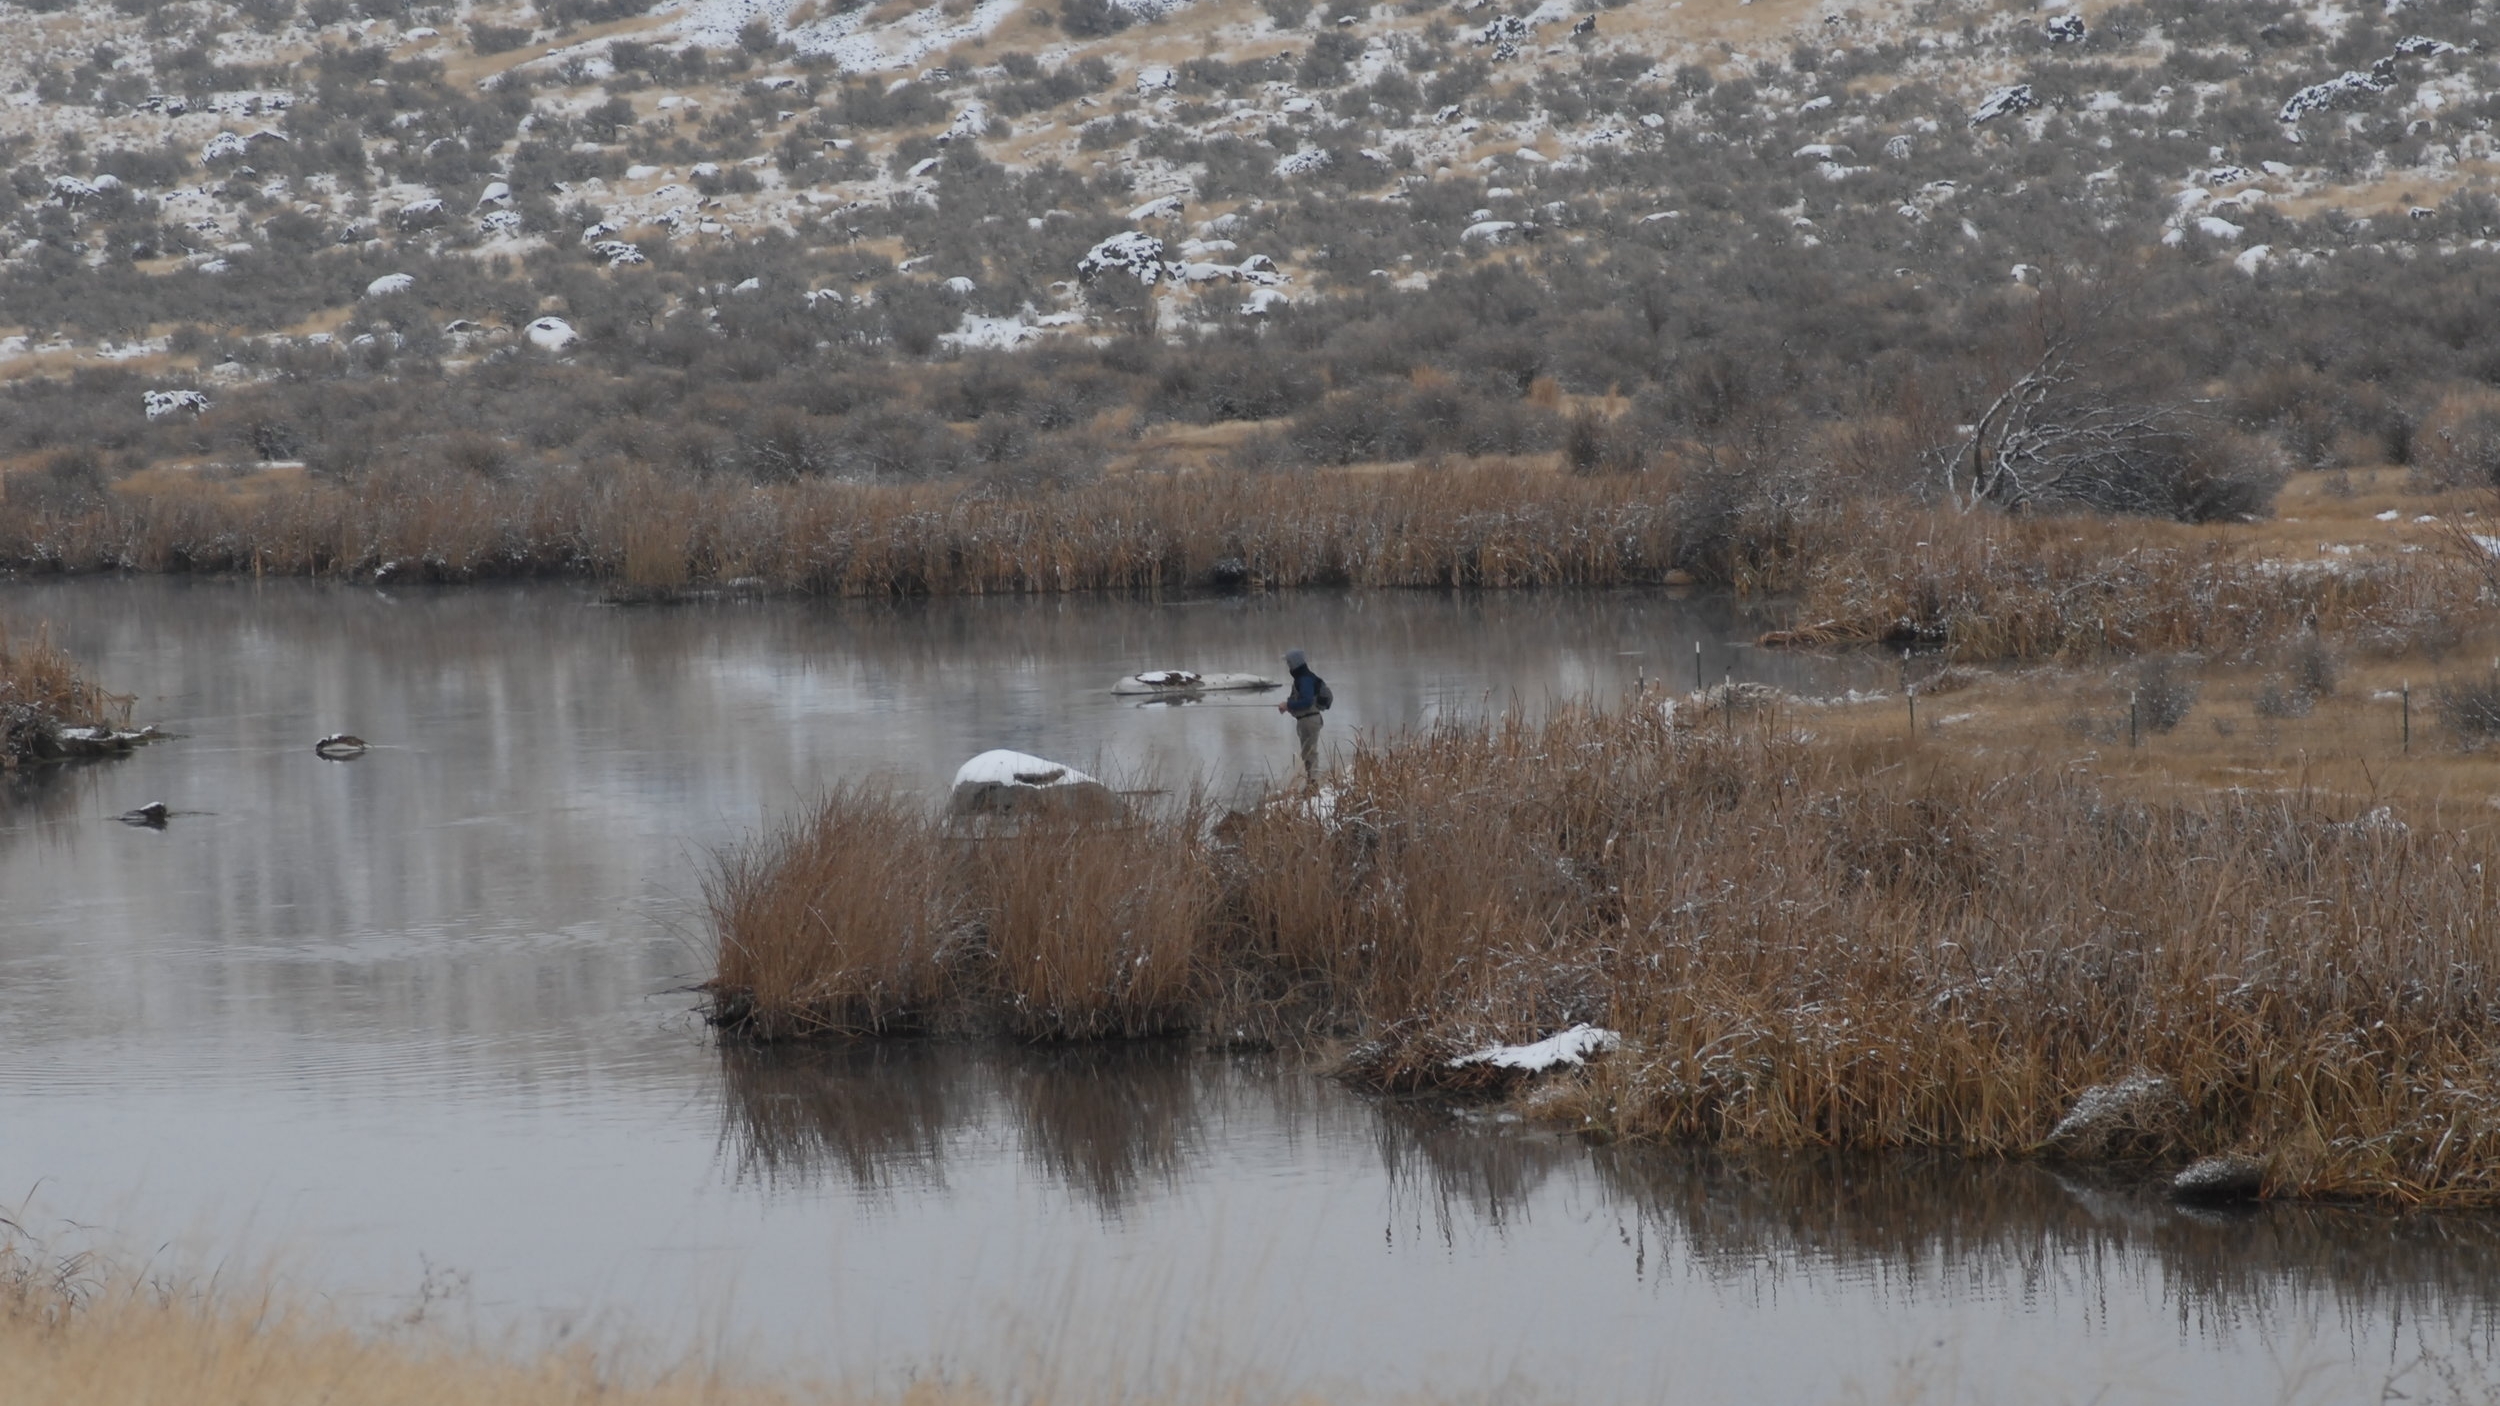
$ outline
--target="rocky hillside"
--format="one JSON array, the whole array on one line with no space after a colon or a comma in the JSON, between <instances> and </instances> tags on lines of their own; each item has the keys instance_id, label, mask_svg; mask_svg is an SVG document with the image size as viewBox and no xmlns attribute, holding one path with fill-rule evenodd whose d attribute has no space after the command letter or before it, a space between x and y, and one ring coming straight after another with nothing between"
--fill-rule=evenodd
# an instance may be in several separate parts
<instances>
[{"instance_id":1,"label":"rocky hillside","mask_svg":"<svg viewBox=\"0 0 2500 1406\"><path fill-rule=\"evenodd\" d=\"M0 446L16 503L69 513L137 473L292 466L341 477L397 462L496 476L536 466L637 463L690 474L1065 477L1126 454L1274 464L1566 450L1577 467L1636 466L1671 445L1912 485L1950 481L1953 446L1990 433L1989 405L2029 372L2084 409L2208 407L2192 427L2165 423L2166 462L2229 478L2301 463L2500 463L2500 350L2485 327L2500 212L2493 190L2491 7L2443 0L2314 5L2158 0L2104 7L1644 0L1588 11L1522 0L1313 7L1308 0L724 0L426 4L392 0L24 0L0 9L0 365L14 380Z\"/></svg>"}]
</instances>

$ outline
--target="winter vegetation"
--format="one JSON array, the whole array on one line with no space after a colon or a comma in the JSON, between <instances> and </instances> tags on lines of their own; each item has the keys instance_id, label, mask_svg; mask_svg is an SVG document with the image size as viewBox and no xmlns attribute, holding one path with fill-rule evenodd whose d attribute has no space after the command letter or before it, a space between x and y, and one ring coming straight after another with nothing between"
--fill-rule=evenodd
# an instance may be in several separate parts
<instances>
[{"instance_id":1,"label":"winter vegetation","mask_svg":"<svg viewBox=\"0 0 2500 1406\"><path fill-rule=\"evenodd\" d=\"M2500 1095L2487 999L2496 919L2482 872L2500 862L2489 828L2297 791L2138 791L2069 766L1990 767L1904 737L1818 738L1792 717L1652 692L1544 722L1455 723L1358 752L1330 786L1226 814L1197 799L1110 819L1038 815L1009 826L948 825L894 795L848 790L721 865L711 895L720 966L710 987L714 1021L748 1039L982 1029L1040 1041L1167 1034L1330 1050L1345 1077L1382 1090L1518 1093L1529 1076L1483 1052L1593 1025L1579 1064L1526 1091L1535 1112L1591 1135L1754 1148L1931 1149L1962 1155L2252 1159L2273 1194L2480 1205L2500 1200ZM2067 1122L2079 1099L2105 1085L2153 1092L2087 1139Z\"/></svg>"},{"instance_id":2,"label":"winter vegetation","mask_svg":"<svg viewBox=\"0 0 2500 1406\"><path fill-rule=\"evenodd\" d=\"M69 730L111 729L128 726L131 699L109 694L82 675L75 662L40 633L29 639L13 639L4 624L0 624L0 771L11 771L30 761L60 756L62 733Z\"/></svg>"},{"instance_id":3,"label":"winter vegetation","mask_svg":"<svg viewBox=\"0 0 2500 1406\"><path fill-rule=\"evenodd\" d=\"M659 569L692 585L738 577L742 544L779 538L784 560L844 551L795 531L784 494L919 489L913 510L1076 512L1098 479L1494 464L1588 477L1689 540L1811 500L1960 513L2085 511L2208 522L2263 515L2286 472L2394 467L2432 486L2487 482L2500 458L2499 363L2483 318L2500 252L2486 13L2460 0L2298 11L2169 0L2037 13L1941 0L1875 7L1629 3L1582 14L1530 4L881 6L330 0L49 0L4 14L0 248L0 558L18 568L615 573L633 522L673 532L690 494L710 549ZM617 503L594 539L547 504ZM446 501L495 511L486 549ZM1000 589L928 575L861 589ZM352 512L363 520L308 545L295 529ZM1067 580L1124 580L1117 561L1082 560Z\"/></svg>"}]
</instances>

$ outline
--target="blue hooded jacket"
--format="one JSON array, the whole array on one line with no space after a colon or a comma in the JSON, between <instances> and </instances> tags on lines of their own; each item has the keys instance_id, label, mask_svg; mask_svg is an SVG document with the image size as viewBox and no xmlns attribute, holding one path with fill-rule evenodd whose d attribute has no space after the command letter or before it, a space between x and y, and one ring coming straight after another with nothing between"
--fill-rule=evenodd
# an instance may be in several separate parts
<instances>
[{"instance_id":1,"label":"blue hooded jacket","mask_svg":"<svg viewBox=\"0 0 2500 1406\"><path fill-rule=\"evenodd\" d=\"M1295 665L1291 675L1292 681L1286 705L1289 715L1299 717L1316 714L1319 710L1318 703L1319 677L1305 665Z\"/></svg>"}]
</instances>

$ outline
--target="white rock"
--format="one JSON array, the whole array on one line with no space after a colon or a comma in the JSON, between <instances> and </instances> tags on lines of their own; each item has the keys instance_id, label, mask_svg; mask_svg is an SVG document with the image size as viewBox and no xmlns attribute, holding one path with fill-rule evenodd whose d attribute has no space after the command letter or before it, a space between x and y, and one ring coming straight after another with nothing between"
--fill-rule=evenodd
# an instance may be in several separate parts
<instances>
[{"instance_id":1,"label":"white rock","mask_svg":"<svg viewBox=\"0 0 2500 1406\"><path fill-rule=\"evenodd\" d=\"M1113 685L1114 694L1127 696L1144 695L1154 696L1219 691L1256 691L1279 687L1276 681L1255 674L1239 673L1203 673L1182 669L1142 671L1122 679Z\"/></svg>"},{"instance_id":2,"label":"white rock","mask_svg":"<svg viewBox=\"0 0 2500 1406\"><path fill-rule=\"evenodd\" d=\"M1142 284L1152 286L1162 282L1169 272L1165 257L1165 246L1160 239L1139 230L1114 235L1093 247L1078 263L1076 271L1079 279L1089 281L1115 271L1128 274Z\"/></svg>"},{"instance_id":3,"label":"white rock","mask_svg":"<svg viewBox=\"0 0 2500 1406\"><path fill-rule=\"evenodd\" d=\"M950 808L958 815L1010 813L1039 808L1116 809L1117 801L1108 788L1096 779L1063 764L1001 748L978 755L959 767L951 787Z\"/></svg>"},{"instance_id":4,"label":"white rock","mask_svg":"<svg viewBox=\"0 0 2500 1406\"><path fill-rule=\"evenodd\" d=\"M369 298L385 297L410 290L415 282L414 276L406 273L393 273L378 277L370 282L365 289L365 296Z\"/></svg>"},{"instance_id":5,"label":"white rock","mask_svg":"<svg viewBox=\"0 0 2500 1406\"><path fill-rule=\"evenodd\" d=\"M549 316L539 318L527 324L523 332L531 344L543 350L559 352L579 342L579 335L568 321L559 317Z\"/></svg>"},{"instance_id":6,"label":"white rock","mask_svg":"<svg viewBox=\"0 0 2500 1406\"><path fill-rule=\"evenodd\" d=\"M147 418L152 421L180 413L198 414L207 410L211 403L204 394L195 390L183 390L149 391L143 393L143 408Z\"/></svg>"},{"instance_id":7,"label":"white rock","mask_svg":"<svg viewBox=\"0 0 2500 1406\"><path fill-rule=\"evenodd\" d=\"M1454 1069L1480 1065L1536 1073L1560 1067L1581 1065L1593 1056L1618 1049L1623 1041L1617 1032L1582 1023L1540 1041L1521 1045L1493 1045L1450 1060L1447 1066Z\"/></svg>"}]
</instances>

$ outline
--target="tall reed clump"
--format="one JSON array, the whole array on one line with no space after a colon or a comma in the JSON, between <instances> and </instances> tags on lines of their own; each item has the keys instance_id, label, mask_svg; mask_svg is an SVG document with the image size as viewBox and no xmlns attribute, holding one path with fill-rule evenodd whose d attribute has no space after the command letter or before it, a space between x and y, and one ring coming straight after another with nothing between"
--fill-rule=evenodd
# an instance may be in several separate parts
<instances>
[{"instance_id":1,"label":"tall reed clump","mask_svg":"<svg viewBox=\"0 0 2500 1406\"><path fill-rule=\"evenodd\" d=\"M951 991L967 914L960 893L930 858L941 841L925 810L892 794L857 788L838 788L773 835L719 856L706 884L707 908L719 955L710 988L724 1018L765 1039L824 1034L875 1034L917 1028L937 1012Z\"/></svg>"},{"instance_id":2,"label":"tall reed clump","mask_svg":"<svg viewBox=\"0 0 2500 1406\"><path fill-rule=\"evenodd\" d=\"M61 728L111 724L126 725L132 700L108 693L84 677L76 663L39 631L31 640L15 640L0 623L0 770L12 769L28 760L54 754L53 740Z\"/></svg>"},{"instance_id":3,"label":"tall reed clump","mask_svg":"<svg viewBox=\"0 0 2500 1406\"><path fill-rule=\"evenodd\" d=\"M974 918L967 941L988 976L948 988L963 1024L1057 1039L1187 1028L1231 1040L1244 1031L1343 1038L1349 1076L1385 1088L1454 1087L1470 1078L1449 1061L1489 1042L1534 1039L1586 1020L1623 1032L1625 1046L1565 1087L1561 1108L1615 1135L1730 1144L2019 1154L2039 1147L2084 1090L2144 1073L2170 1081L2179 1111L2145 1150L2172 1156L2248 1151L2282 1190L2420 1201L2500 1203L2500 896L2500 842L2483 830L2293 795L2134 800L2065 769L1986 777L1903 744L1844 745L1781 735L1773 718L1686 727L1663 699L1645 694L1618 708L1567 711L1540 723L1452 724L1358 754L1331 786L1219 819L1173 815L964 841L924 824L879 823ZM790 990L840 985L841 953L798 927L740 932L738 961L769 945ZM761 1035L805 1027L725 975L714 1012ZM776 888L795 865L742 870L742 883Z\"/></svg>"},{"instance_id":4,"label":"tall reed clump","mask_svg":"<svg viewBox=\"0 0 2500 1406\"><path fill-rule=\"evenodd\" d=\"M987 943L991 990L1008 1028L1027 1038L1074 1039L1147 1035L1187 1029L1196 1018L1205 987L1212 876L1188 817L1146 823L1048 816L964 841L957 863Z\"/></svg>"}]
</instances>

